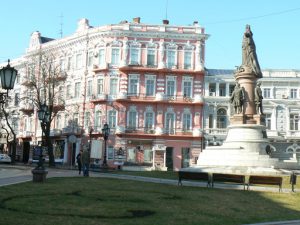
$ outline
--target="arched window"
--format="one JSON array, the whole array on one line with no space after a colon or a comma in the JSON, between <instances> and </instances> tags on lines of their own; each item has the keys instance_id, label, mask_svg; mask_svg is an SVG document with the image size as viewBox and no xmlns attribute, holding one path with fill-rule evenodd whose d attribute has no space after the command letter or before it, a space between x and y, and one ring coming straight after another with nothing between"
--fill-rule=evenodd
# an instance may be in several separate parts
<instances>
[{"instance_id":1,"label":"arched window","mask_svg":"<svg viewBox=\"0 0 300 225\"><path fill-rule=\"evenodd\" d=\"M175 132L175 114L170 112L169 112L165 114L165 129L167 134L174 134Z\"/></svg>"},{"instance_id":2,"label":"arched window","mask_svg":"<svg viewBox=\"0 0 300 225\"><path fill-rule=\"evenodd\" d=\"M217 114L217 128L226 128L227 126L227 113L225 109L221 108L222 109L218 109Z\"/></svg>"}]
</instances>

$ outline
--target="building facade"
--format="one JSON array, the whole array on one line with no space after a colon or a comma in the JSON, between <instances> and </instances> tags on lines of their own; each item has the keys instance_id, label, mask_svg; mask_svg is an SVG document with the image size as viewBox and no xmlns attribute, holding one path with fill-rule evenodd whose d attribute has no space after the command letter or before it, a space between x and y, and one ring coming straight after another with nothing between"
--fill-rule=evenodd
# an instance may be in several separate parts
<instances>
[{"instance_id":1,"label":"building facade","mask_svg":"<svg viewBox=\"0 0 300 225\"><path fill-rule=\"evenodd\" d=\"M139 18L134 18L132 22L123 21L118 24L109 25L98 27L91 27L86 19L79 20L76 32L69 36L56 40L43 37L39 32L34 32L31 36L29 47L25 55L11 62L19 71L19 77L13 94L14 100L9 103L9 110L17 112L13 120L18 139L17 154L23 162L29 162L35 159L35 147L41 140L41 130L35 106L25 100L29 93L26 88L26 84L22 78L28 76L28 69L24 66L27 59L38 50L49 52L55 52L56 60L60 67L67 75L67 79L64 85L60 87L61 94L65 100L64 110L59 111L52 123L51 136L54 144L56 161L72 166L75 162L75 157L81 148L89 146L91 150L91 156L95 165L101 164L104 156L104 147L102 129L104 123L109 123L110 133L107 144L107 160L110 167L116 167L120 165L133 169L164 170L170 169L175 170L195 164L202 147L203 89L204 85L205 43L208 37L203 27L199 26L197 22L189 26L174 26L165 21L159 25L142 24Z\"/></svg>"},{"instance_id":2,"label":"building facade","mask_svg":"<svg viewBox=\"0 0 300 225\"><path fill-rule=\"evenodd\" d=\"M265 118L265 122L267 129L267 134L271 144L271 152L273 156L285 157L287 159L294 159L299 161L300 153L300 131L299 122L300 106L299 102L300 94L300 70L270 70L263 70L263 78L260 79L263 96L263 111ZM204 124L204 133L206 145L220 145L225 140L229 123L229 118L233 115L234 111L229 102L231 94L235 85L234 74L234 70L223 70L207 69L205 79L205 88Z\"/></svg>"}]
</instances>

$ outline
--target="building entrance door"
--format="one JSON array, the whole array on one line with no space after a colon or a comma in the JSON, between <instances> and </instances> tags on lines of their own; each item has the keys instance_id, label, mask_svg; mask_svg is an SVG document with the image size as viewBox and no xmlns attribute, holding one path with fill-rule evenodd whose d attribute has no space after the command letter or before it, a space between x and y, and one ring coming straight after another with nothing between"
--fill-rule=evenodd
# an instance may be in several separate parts
<instances>
[{"instance_id":1,"label":"building entrance door","mask_svg":"<svg viewBox=\"0 0 300 225\"><path fill-rule=\"evenodd\" d=\"M23 163L28 163L30 150L30 143L28 142L24 142L23 145Z\"/></svg>"},{"instance_id":2,"label":"building entrance door","mask_svg":"<svg viewBox=\"0 0 300 225\"><path fill-rule=\"evenodd\" d=\"M171 147L167 147L166 150L166 166L168 171L171 170L173 170L173 148Z\"/></svg>"}]
</instances>

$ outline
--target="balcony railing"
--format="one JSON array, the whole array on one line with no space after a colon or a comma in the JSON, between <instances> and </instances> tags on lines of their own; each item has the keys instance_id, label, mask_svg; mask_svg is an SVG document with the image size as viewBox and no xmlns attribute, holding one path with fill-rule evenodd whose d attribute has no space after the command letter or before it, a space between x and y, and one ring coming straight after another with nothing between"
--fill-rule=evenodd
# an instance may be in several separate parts
<instances>
[{"instance_id":1,"label":"balcony railing","mask_svg":"<svg viewBox=\"0 0 300 225\"><path fill-rule=\"evenodd\" d=\"M81 126L68 126L62 129L62 134L81 134L83 130L83 127Z\"/></svg>"},{"instance_id":2,"label":"balcony railing","mask_svg":"<svg viewBox=\"0 0 300 225\"><path fill-rule=\"evenodd\" d=\"M151 127L137 127L127 126L125 129L125 133L129 134L133 133L134 134L156 134L155 128ZM163 132L163 134L172 135L193 135L193 130L191 129L173 128L167 129L165 128Z\"/></svg>"}]
</instances>

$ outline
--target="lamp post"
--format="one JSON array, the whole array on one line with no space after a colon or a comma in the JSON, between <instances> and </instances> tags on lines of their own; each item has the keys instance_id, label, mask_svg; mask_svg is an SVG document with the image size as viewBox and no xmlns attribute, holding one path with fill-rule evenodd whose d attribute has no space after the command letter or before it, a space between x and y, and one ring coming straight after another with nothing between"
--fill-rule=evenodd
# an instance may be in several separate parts
<instances>
[{"instance_id":1,"label":"lamp post","mask_svg":"<svg viewBox=\"0 0 300 225\"><path fill-rule=\"evenodd\" d=\"M45 145L44 142L44 131L46 128L48 122L49 124L50 118L50 114L48 110L48 106L44 103L40 105L40 109L37 111L38 115L38 119L39 119L41 123L42 133L42 141L40 153L39 157L39 161L36 169L40 169L44 170L43 161L43 149Z\"/></svg>"},{"instance_id":2,"label":"lamp post","mask_svg":"<svg viewBox=\"0 0 300 225\"><path fill-rule=\"evenodd\" d=\"M110 132L110 129L108 124L106 123L105 123L102 129L102 132L104 140L104 155L103 166L102 164L103 168L107 168L107 159L106 161L107 155L107 140L109 136Z\"/></svg>"},{"instance_id":3,"label":"lamp post","mask_svg":"<svg viewBox=\"0 0 300 225\"><path fill-rule=\"evenodd\" d=\"M90 126L89 129L89 151L91 154L91 148L92 142L91 141L92 137L93 127Z\"/></svg>"},{"instance_id":4,"label":"lamp post","mask_svg":"<svg viewBox=\"0 0 300 225\"><path fill-rule=\"evenodd\" d=\"M1 69L0 70L0 74L2 89L7 90L7 92L1 93L0 94L0 103L3 104L6 102L8 95L8 90L10 90L14 88L14 84L16 79L17 73L18 71L9 65L10 61L9 59L8 62L7 66L6 66Z\"/></svg>"},{"instance_id":5,"label":"lamp post","mask_svg":"<svg viewBox=\"0 0 300 225\"><path fill-rule=\"evenodd\" d=\"M10 60L8 59L8 65L0 69L0 76L2 89L6 90L6 92L0 92L0 103L2 106L3 112L4 110L4 104L6 103L8 96L8 91L14 88L14 84L17 76L18 71L12 67L10 65ZM15 139L14 137L14 141L12 153L12 163L16 162L15 161L16 153ZM13 133L12 129L8 123L8 125ZM7 116L6 119L7 121Z\"/></svg>"}]
</instances>

